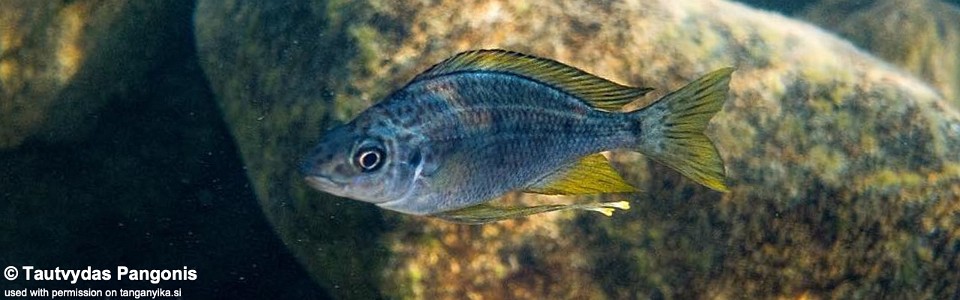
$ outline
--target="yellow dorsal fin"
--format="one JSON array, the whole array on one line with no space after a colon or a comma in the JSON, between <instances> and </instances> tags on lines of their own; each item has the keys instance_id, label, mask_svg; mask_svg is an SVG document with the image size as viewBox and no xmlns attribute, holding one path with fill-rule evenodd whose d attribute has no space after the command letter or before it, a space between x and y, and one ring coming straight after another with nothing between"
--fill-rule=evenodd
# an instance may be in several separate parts
<instances>
[{"instance_id":1,"label":"yellow dorsal fin","mask_svg":"<svg viewBox=\"0 0 960 300\"><path fill-rule=\"evenodd\" d=\"M528 78L548 85L581 99L592 107L607 110L616 110L651 91L651 88L632 87L621 85L578 69L553 60L505 50L474 50L460 53L441 62L415 77L412 82L460 72L498 72L511 74Z\"/></svg>"},{"instance_id":2,"label":"yellow dorsal fin","mask_svg":"<svg viewBox=\"0 0 960 300\"><path fill-rule=\"evenodd\" d=\"M600 153L596 153L583 158L575 164L557 171L543 179L538 183L524 190L524 192L553 195L573 195L614 193L637 192L636 188L626 182L610 164L608 160Z\"/></svg>"}]
</instances>

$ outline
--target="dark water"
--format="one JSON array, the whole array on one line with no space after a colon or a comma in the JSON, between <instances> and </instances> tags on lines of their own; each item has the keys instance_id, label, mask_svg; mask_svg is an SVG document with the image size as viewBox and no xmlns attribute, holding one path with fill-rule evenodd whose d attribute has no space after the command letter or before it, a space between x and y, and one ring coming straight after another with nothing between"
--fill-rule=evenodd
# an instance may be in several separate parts
<instances>
[{"instance_id":1,"label":"dark water","mask_svg":"<svg viewBox=\"0 0 960 300\"><path fill-rule=\"evenodd\" d=\"M75 143L51 144L29 142L12 151L0 152L0 266L33 266L37 269L76 269L111 270L114 281L70 284L62 281L0 281L1 290L30 288L67 289L73 288L180 289L190 299L235 298L243 299L262 298L310 299L325 298L326 293L314 283L277 237L264 217L251 189L232 139L228 134L205 78L198 65L193 45L192 28L178 28L159 68L149 71L149 83L124 94L93 116L99 123L88 138ZM156 285L143 281L116 281L118 265L134 269L194 269L198 278L194 281L168 281ZM184 14L182 24L190 24L191 14Z\"/></svg>"}]
</instances>

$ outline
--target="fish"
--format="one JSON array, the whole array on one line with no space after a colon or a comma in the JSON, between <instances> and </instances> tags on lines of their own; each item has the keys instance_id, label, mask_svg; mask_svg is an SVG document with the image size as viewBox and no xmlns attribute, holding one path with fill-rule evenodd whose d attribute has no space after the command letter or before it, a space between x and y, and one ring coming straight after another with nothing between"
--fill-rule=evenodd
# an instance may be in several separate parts
<instances>
[{"instance_id":1,"label":"fish","mask_svg":"<svg viewBox=\"0 0 960 300\"><path fill-rule=\"evenodd\" d=\"M729 82L734 68L722 68L707 74L641 108L622 112L623 106L644 97L653 88L622 85L551 59L500 49L483 49L461 52L434 65L352 119L323 133L315 147L300 161L299 169L310 187L333 195L372 203L384 209L411 215L435 217L454 222L478 224L567 209L596 211L609 216L616 209L630 209L627 201L575 204L556 204L525 207L499 207L488 203L515 191L548 195L587 195L639 192L637 188L624 180L602 153L615 150L635 151L667 166L693 181L715 191L727 192L725 169L717 148L704 133L707 124L723 106L729 92Z\"/></svg>"}]
</instances>

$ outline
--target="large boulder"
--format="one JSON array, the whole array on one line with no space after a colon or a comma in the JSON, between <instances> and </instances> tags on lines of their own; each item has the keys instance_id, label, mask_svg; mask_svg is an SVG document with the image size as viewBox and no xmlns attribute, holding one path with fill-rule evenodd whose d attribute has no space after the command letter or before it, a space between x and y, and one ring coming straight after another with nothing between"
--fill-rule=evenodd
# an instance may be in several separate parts
<instances>
[{"instance_id":1,"label":"large boulder","mask_svg":"<svg viewBox=\"0 0 960 300\"><path fill-rule=\"evenodd\" d=\"M167 1L47 1L13 0L0 2L0 150L11 149L28 140L49 143L81 140L96 126L99 111L107 101L118 95L131 94L148 81L147 72L181 50L166 48L172 41L189 33L188 24L178 22L177 17L189 12L193 5L167 5Z\"/></svg>"},{"instance_id":2,"label":"large boulder","mask_svg":"<svg viewBox=\"0 0 960 300\"><path fill-rule=\"evenodd\" d=\"M195 19L201 61L238 144L260 202L280 236L318 280L338 297L374 296L532 298L728 297L944 297L958 290L960 256L960 156L960 114L931 87L811 25L725 1L631 1L597 4L586 2L531 3L508 1L367 1L261 2L200 0ZM610 218L588 213L556 213L480 226L469 226L387 212L366 204L309 190L295 171L295 162L312 147L325 128L347 120L434 63L460 51L479 48L505 48L557 59L619 82L658 88L641 102L646 103L716 68L736 66L729 99L706 133L716 141L727 166L732 191L723 195L699 186L635 153L614 152L611 156L628 180L642 187L644 193L573 199L511 195L500 201L529 203L631 199L634 209Z\"/></svg>"},{"instance_id":3,"label":"large boulder","mask_svg":"<svg viewBox=\"0 0 960 300\"><path fill-rule=\"evenodd\" d=\"M928 82L957 107L960 107L960 21L960 7L937 0L891 0L869 1L856 5L840 0L826 0L807 8L802 14L803 18L834 31L874 54L905 69Z\"/></svg>"}]
</instances>

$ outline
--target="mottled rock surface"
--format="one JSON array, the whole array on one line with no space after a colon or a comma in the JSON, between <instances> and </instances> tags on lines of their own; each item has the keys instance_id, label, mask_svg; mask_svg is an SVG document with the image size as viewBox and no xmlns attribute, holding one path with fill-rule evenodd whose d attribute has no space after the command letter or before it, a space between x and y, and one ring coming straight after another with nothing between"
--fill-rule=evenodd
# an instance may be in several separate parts
<instances>
[{"instance_id":1,"label":"mottled rock surface","mask_svg":"<svg viewBox=\"0 0 960 300\"><path fill-rule=\"evenodd\" d=\"M191 12L192 5L165 5L167 1L49 1L11 0L0 2L0 150L13 148L30 139L50 143L81 140L96 124L100 108L104 106L106 99L123 99L148 82L147 73L174 52L166 48L174 40L190 33L188 24L176 22L176 16Z\"/></svg>"},{"instance_id":2,"label":"mottled rock surface","mask_svg":"<svg viewBox=\"0 0 960 300\"><path fill-rule=\"evenodd\" d=\"M960 8L956 3L951 4L937 0L891 0L869 1L852 4L848 1L828 0L808 8L801 14L803 18L834 31L872 53L905 69L928 82L956 107L960 107Z\"/></svg>"},{"instance_id":3,"label":"mottled rock surface","mask_svg":"<svg viewBox=\"0 0 960 300\"><path fill-rule=\"evenodd\" d=\"M460 1L256 2L200 0L196 16L196 31L202 64L221 103L263 208L283 239L321 283L340 297L541 298L841 297L904 297L939 298L957 296L960 262L960 114L931 87L811 25L723 1L626 1L601 4L570 2L532 4L509 1ZM628 180L642 187L645 193L603 199L632 199L633 210L608 218L588 213L557 213L481 226L463 226L383 211L373 206L308 190L295 171L295 164L327 126L347 120L434 63L461 50L497 47L554 58L619 82L658 88L637 106L716 68L736 65L729 101L708 130L725 158L732 191L724 195L702 188L637 154L616 152L611 155ZM503 201L531 203L597 200L512 195Z\"/></svg>"}]
</instances>

